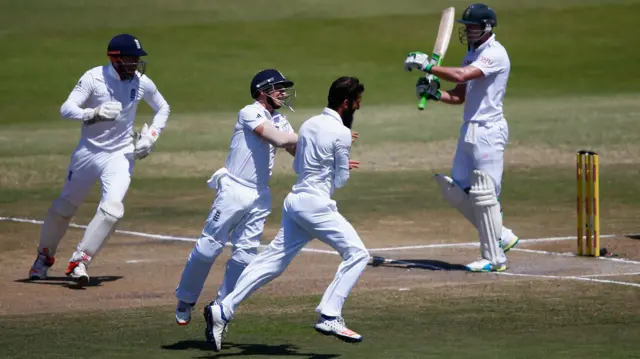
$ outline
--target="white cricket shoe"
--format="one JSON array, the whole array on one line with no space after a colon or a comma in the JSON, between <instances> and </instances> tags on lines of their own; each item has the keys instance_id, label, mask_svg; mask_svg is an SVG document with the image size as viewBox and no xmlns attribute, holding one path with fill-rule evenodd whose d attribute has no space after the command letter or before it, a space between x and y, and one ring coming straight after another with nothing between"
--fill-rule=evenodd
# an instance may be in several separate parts
<instances>
[{"instance_id":1,"label":"white cricket shoe","mask_svg":"<svg viewBox=\"0 0 640 359\"><path fill-rule=\"evenodd\" d=\"M190 304L183 301L178 301L175 314L176 322L179 325L183 326L189 324L191 319L191 314L194 308L194 304Z\"/></svg>"},{"instance_id":2,"label":"white cricket shoe","mask_svg":"<svg viewBox=\"0 0 640 359\"><path fill-rule=\"evenodd\" d=\"M503 250L505 253L517 245L520 239L519 237L514 234L512 230L505 230L503 227L502 233L502 237L500 241L500 246Z\"/></svg>"},{"instance_id":3,"label":"white cricket shoe","mask_svg":"<svg viewBox=\"0 0 640 359\"><path fill-rule=\"evenodd\" d=\"M359 334L354 331L347 328L344 319L341 317L335 317L330 319L323 316L321 316L318 321L314 326L315 330L324 335L332 335L343 341L351 343L358 343L362 341L363 337Z\"/></svg>"},{"instance_id":4,"label":"white cricket shoe","mask_svg":"<svg viewBox=\"0 0 640 359\"><path fill-rule=\"evenodd\" d=\"M205 335L207 342L214 344L214 351L219 352L222 347L222 336L229 321L225 315L222 306L213 302L204 308L204 316L206 324Z\"/></svg>"},{"instance_id":5,"label":"white cricket shoe","mask_svg":"<svg viewBox=\"0 0 640 359\"><path fill-rule=\"evenodd\" d=\"M466 265L467 270L475 272L501 272L507 269L507 262L497 264L499 265L494 266L489 260L485 259L481 259Z\"/></svg>"},{"instance_id":6,"label":"white cricket shoe","mask_svg":"<svg viewBox=\"0 0 640 359\"><path fill-rule=\"evenodd\" d=\"M55 256L49 256L49 249L45 248L41 251L40 251L29 272L29 280L43 280L47 278L47 273L49 268L54 264L55 260Z\"/></svg>"},{"instance_id":7,"label":"white cricket shoe","mask_svg":"<svg viewBox=\"0 0 640 359\"><path fill-rule=\"evenodd\" d=\"M87 272L85 263L77 261L73 262L70 262L65 274L70 277L76 282L78 286L83 287L88 285L90 278Z\"/></svg>"}]
</instances>

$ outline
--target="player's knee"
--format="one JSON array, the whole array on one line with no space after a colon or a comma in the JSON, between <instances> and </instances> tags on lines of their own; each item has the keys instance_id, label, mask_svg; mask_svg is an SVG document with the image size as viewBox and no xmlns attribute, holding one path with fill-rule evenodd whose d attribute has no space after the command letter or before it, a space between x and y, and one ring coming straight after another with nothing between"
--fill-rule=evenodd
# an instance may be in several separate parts
<instances>
[{"instance_id":1,"label":"player's knee","mask_svg":"<svg viewBox=\"0 0 640 359\"><path fill-rule=\"evenodd\" d=\"M105 201L101 203L99 208L107 218L115 222L119 220L123 217L124 213L124 206L122 202L116 201Z\"/></svg>"},{"instance_id":2,"label":"player's knee","mask_svg":"<svg viewBox=\"0 0 640 359\"><path fill-rule=\"evenodd\" d=\"M207 262L212 262L219 256L223 249L224 245L218 241L213 238L205 237L201 237L197 242L195 247L191 255L192 258Z\"/></svg>"},{"instance_id":3,"label":"player's knee","mask_svg":"<svg viewBox=\"0 0 640 359\"><path fill-rule=\"evenodd\" d=\"M355 262L368 262L370 258L369 252L364 248L358 247L351 247L344 257L345 260L349 260Z\"/></svg>"},{"instance_id":4,"label":"player's knee","mask_svg":"<svg viewBox=\"0 0 640 359\"><path fill-rule=\"evenodd\" d=\"M236 248L233 252L231 259L240 264L246 267L254 260L257 255L257 248L244 249L242 248Z\"/></svg>"},{"instance_id":5,"label":"player's knee","mask_svg":"<svg viewBox=\"0 0 640 359\"><path fill-rule=\"evenodd\" d=\"M58 198L52 203L51 210L52 210L59 215L65 218L69 218L74 216L78 208L76 205L63 198Z\"/></svg>"}]
</instances>

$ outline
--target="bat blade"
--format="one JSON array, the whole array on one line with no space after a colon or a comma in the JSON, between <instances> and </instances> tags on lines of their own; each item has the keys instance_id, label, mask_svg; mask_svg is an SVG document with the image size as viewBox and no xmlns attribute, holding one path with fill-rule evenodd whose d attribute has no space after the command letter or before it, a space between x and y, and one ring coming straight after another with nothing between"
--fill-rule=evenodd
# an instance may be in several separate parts
<instances>
[{"instance_id":1,"label":"bat blade","mask_svg":"<svg viewBox=\"0 0 640 359\"><path fill-rule=\"evenodd\" d=\"M452 6L443 10L435 44L433 49L432 56L432 60L434 60L439 63L445 55L449 45L452 35L453 27L455 19L455 10Z\"/></svg>"},{"instance_id":2,"label":"bat blade","mask_svg":"<svg viewBox=\"0 0 640 359\"><path fill-rule=\"evenodd\" d=\"M452 35L455 18L455 7L449 7L443 10L436 39L432 53L430 63L435 66L440 66L448 48ZM427 97L423 96L420 100L417 108L422 111L425 107L427 102ZM430 81L434 76L430 74L426 76Z\"/></svg>"}]
</instances>

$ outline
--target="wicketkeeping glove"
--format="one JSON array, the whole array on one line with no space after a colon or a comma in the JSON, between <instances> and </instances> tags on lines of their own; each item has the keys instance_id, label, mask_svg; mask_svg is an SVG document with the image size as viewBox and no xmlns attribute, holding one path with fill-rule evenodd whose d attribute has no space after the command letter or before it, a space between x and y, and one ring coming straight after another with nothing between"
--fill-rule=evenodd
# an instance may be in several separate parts
<instances>
[{"instance_id":1,"label":"wicketkeeping glove","mask_svg":"<svg viewBox=\"0 0 640 359\"><path fill-rule=\"evenodd\" d=\"M135 148L134 153L136 159L142 159L146 157L150 154L159 135L159 131L152 126L145 124L142 129L140 133L135 140Z\"/></svg>"},{"instance_id":2,"label":"wicketkeeping glove","mask_svg":"<svg viewBox=\"0 0 640 359\"><path fill-rule=\"evenodd\" d=\"M404 67L406 71L412 71L412 69L417 69L423 71L429 63L429 55L421 52L410 52L404 62Z\"/></svg>"},{"instance_id":3,"label":"wicketkeeping glove","mask_svg":"<svg viewBox=\"0 0 640 359\"><path fill-rule=\"evenodd\" d=\"M85 112L84 117L84 122L88 124L92 124L97 122L108 121L114 121L121 114L122 110L122 103L113 101L115 102L105 102L101 104L97 107L91 110Z\"/></svg>"},{"instance_id":4,"label":"wicketkeeping glove","mask_svg":"<svg viewBox=\"0 0 640 359\"><path fill-rule=\"evenodd\" d=\"M430 80L424 77L419 78L416 85L416 94L419 99L424 95L430 100L440 101L441 95L440 86L440 82L437 77L433 76L434 77Z\"/></svg>"}]
</instances>

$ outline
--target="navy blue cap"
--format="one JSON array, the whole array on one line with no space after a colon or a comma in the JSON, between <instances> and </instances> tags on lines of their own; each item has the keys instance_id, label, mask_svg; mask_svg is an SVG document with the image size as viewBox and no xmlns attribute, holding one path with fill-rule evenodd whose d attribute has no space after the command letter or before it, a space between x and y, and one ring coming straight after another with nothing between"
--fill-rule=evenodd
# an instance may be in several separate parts
<instances>
[{"instance_id":1,"label":"navy blue cap","mask_svg":"<svg viewBox=\"0 0 640 359\"><path fill-rule=\"evenodd\" d=\"M278 71L274 69L267 69L260 72L255 75L251 82L251 96L253 97L256 92L261 90L269 86L279 84L283 84L287 87L293 86L293 81L288 80Z\"/></svg>"},{"instance_id":2,"label":"navy blue cap","mask_svg":"<svg viewBox=\"0 0 640 359\"><path fill-rule=\"evenodd\" d=\"M121 34L112 38L108 46L108 55L113 56L146 56L147 54L143 49L141 44L139 40L135 37L129 34Z\"/></svg>"}]
</instances>

